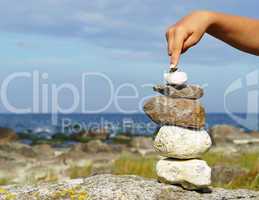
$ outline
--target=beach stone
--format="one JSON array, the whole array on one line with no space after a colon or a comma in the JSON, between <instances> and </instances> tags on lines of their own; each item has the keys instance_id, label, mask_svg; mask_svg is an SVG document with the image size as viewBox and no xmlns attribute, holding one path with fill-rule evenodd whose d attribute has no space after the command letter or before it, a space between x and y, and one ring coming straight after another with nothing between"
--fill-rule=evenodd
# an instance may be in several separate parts
<instances>
[{"instance_id":1,"label":"beach stone","mask_svg":"<svg viewBox=\"0 0 259 200\"><path fill-rule=\"evenodd\" d=\"M168 84L178 85L182 85L185 84L185 83L188 79L188 77L186 73L181 71L175 71L173 72L165 73L164 76L164 78Z\"/></svg>"},{"instance_id":2,"label":"beach stone","mask_svg":"<svg viewBox=\"0 0 259 200\"><path fill-rule=\"evenodd\" d=\"M161 182L173 184L178 184L185 188L186 189L194 190L198 189L207 188L211 183L211 169L207 164L205 161L197 159L185 160L179 160L167 158L168 159L163 159L159 160L156 166L156 170L158 177L158 178Z\"/></svg>"},{"instance_id":3,"label":"beach stone","mask_svg":"<svg viewBox=\"0 0 259 200\"><path fill-rule=\"evenodd\" d=\"M147 116L151 118L151 120L160 125L173 125L185 127L189 128L202 129L205 125L205 111L204 109L198 100L182 99L175 99L165 96L157 96L151 98L147 101L145 103L143 108Z\"/></svg>"},{"instance_id":4,"label":"beach stone","mask_svg":"<svg viewBox=\"0 0 259 200\"><path fill-rule=\"evenodd\" d=\"M161 127L154 141L154 147L157 152L162 156L168 157L171 158L186 159L195 158L199 158L211 147L212 143L209 134L204 130L197 130L199 131L173 126L165 126Z\"/></svg>"},{"instance_id":5,"label":"beach stone","mask_svg":"<svg viewBox=\"0 0 259 200\"><path fill-rule=\"evenodd\" d=\"M157 85L153 87L153 90L162 94L173 98L181 98L194 99L198 99L202 97L204 93L202 88L198 86L194 85L173 86L171 86L173 85Z\"/></svg>"}]
</instances>

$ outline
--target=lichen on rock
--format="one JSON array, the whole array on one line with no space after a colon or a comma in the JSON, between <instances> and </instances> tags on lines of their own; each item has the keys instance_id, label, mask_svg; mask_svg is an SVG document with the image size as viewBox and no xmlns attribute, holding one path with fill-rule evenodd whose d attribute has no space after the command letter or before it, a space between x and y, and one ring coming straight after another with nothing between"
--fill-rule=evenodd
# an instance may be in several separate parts
<instances>
[{"instance_id":1,"label":"lichen on rock","mask_svg":"<svg viewBox=\"0 0 259 200\"><path fill-rule=\"evenodd\" d=\"M6 194L12 194L12 200L35 200L39 199L44 200L63 199L90 200L144 200L175 200L173 199L182 200L227 200L244 199L255 200L259 199L259 192L244 190L228 190L216 188L212 188L211 193L203 193L185 190L181 187L160 183L156 180L152 179L147 179L132 175L117 176L115 175L105 174L107 175L98 175L82 179L77 179L60 182L55 184L53 183L46 183L38 185L26 186L18 187L20 186L7 186L1 190L5 192L0 194L0 200L6 200Z\"/></svg>"}]
</instances>

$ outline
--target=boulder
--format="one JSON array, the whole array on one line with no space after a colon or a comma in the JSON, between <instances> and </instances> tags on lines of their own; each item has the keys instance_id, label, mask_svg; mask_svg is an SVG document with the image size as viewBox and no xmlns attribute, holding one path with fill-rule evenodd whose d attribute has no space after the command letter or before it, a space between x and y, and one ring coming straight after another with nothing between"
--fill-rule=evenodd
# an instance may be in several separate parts
<instances>
[{"instance_id":1,"label":"boulder","mask_svg":"<svg viewBox=\"0 0 259 200\"><path fill-rule=\"evenodd\" d=\"M109 133L108 130L104 129L105 128L101 128L99 129L89 130L83 131L76 133L75 132L72 136L73 139L80 141L90 140L92 139L101 140L105 140L109 137Z\"/></svg>"},{"instance_id":2,"label":"boulder","mask_svg":"<svg viewBox=\"0 0 259 200\"><path fill-rule=\"evenodd\" d=\"M233 142L234 144L239 145L249 145L254 144L256 144L254 145L259 144L259 138L252 138L250 139L234 139Z\"/></svg>"},{"instance_id":3,"label":"boulder","mask_svg":"<svg viewBox=\"0 0 259 200\"><path fill-rule=\"evenodd\" d=\"M205 161L196 159L186 160L180 160L172 159L166 158L168 159L163 159L159 160L156 166L156 170L158 178L161 182L173 184L178 184L187 189L194 190L207 188L211 183L211 169L207 164Z\"/></svg>"},{"instance_id":4,"label":"boulder","mask_svg":"<svg viewBox=\"0 0 259 200\"><path fill-rule=\"evenodd\" d=\"M236 178L239 177L246 176L248 171L248 170L239 166L223 164L218 164L212 167L212 182L216 185L226 185L228 184Z\"/></svg>"},{"instance_id":5,"label":"boulder","mask_svg":"<svg viewBox=\"0 0 259 200\"><path fill-rule=\"evenodd\" d=\"M112 150L112 149L108 144L101 142L103 141L97 140L91 140L93 141L89 141L89 142L82 145L82 151L85 152L95 153L104 152L111 152Z\"/></svg>"},{"instance_id":6,"label":"boulder","mask_svg":"<svg viewBox=\"0 0 259 200\"><path fill-rule=\"evenodd\" d=\"M152 149L153 147L153 141L151 137L135 137L131 140L130 145L131 147L139 149Z\"/></svg>"},{"instance_id":7,"label":"boulder","mask_svg":"<svg viewBox=\"0 0 259 200\"><path fill-rule=\"evenodd\" d=\"M198 99L202 97L203 95L203 90L201 87L194 85L185 85L176 87L169 85L157 85L153 87L153 90L162 94L173 98L181 98L194 99Z\"/></svg>"},{"instance_id":8,"label":"boulder","mask_svg":"<svg viewBox=\"0 0 259 200\"><path fill-rule=\"evenodd\" d=\"M210 128L209 131L208 131L212 138L214 144L229 143L233 143L234 140L246 139L250 139L254 138L252 137L247 133L245 133L240 129L236 127L228 125L224 125L216 125Z\"/></svg>"},{"instance_id":9,"label":"boulder","mask_svg":"<svg viewBox=\"0 0 259 200\"><path fill-rule=\"evenodd\" d=\"M157 152L161 155L166 157L182 159L198 158L200 157L211 147L212 143L210 137L206 131L204 130L197 130L199 131L173 126L165 126L161 127L154 141L154 147Z\"/></svg>"},{"instance_id":10,"label":"boulder","mask_svg":"<svg viewBox=\"0 0 259 200\"><path fill-rule=\"evenodd\" d=\"M148 100L144 105L144 110L148 117L156 123L160 125L173 125L191 128L200 129L205 126L205 111L204 109L198 100L182 99L174 99L169 97L163 96L156 96Z\"/></svg>"},{"instance_id":11,"label":"boulder","mask_svg":"<svg viewBox=\"0 0 259 200\"><path fill-rule=\"evenodd\" d=\"M4 153L6 156L11 157L11 154L16 156L17 158L21 156L24 157L31 158L35 158L37 155L29 145L24 144L16 142L11 142L13 143L9 143L0 145L0 151Z\"/></svg>"},{"instance_id":12,"label":"boulder","mask_svg":"<svg viewBox=\"0 0 259 200\"><path fill-rule=\"evenodd\" d=\"M250 134L248 135L254 138L259 138L259 132L257 131L253 131L251 132L247 132L247 134Z\"/></svg>"},{"instance_id":13,"label":"boulder","mask_svg":"<svg viewBox=\"0 0 259 200\"><path fill-rule=\"evenodd\" d=\"M16 134L13 130L8 128L4 128L0 127L0 145L5 144L16 141L18 138Z\"/></svg>"},{"instance_id":14,"label":"boulder","mask_svg":"<svg viewBox=\"0 0 259 200\"><path fill-rule=\"evenodd\" d=\"M109 145L111 148L112 152L119 153L120 152L127 151L127 146L124 144L109 144Z\"/></svg>"},{"instance_id":15,"label":"boulder","mask_svg":"<svg viewBox=\"0 0 259 200\"><path fill-rule=\"evenodd\" d=\"M55 150L48 144L38 144L40 145L35 145L33 148L34 152L37 153L38 156L44 159L44 158L47 159L51 158L55 156Z\"/></svg>"},{"instance_id":16,"label":"boulder","mask_svg":"<svg viewBox=\"0 0 259 200\"><path fill-rule=\"evenodd\" d=\"M259 199L259 192L247 190L230 190L218 188L213 188L210 193L203 193L185 190L180 187L159 183L155 180L151 179L147 179L132 175L119 176L107 174L103 174L84 178L86 179L76 179L61 181L58 183L44 183L37 185L15 186L1 187L0 200L6 199L11 196L13 200L30 200L39 199L43 200L56 199L80 199L103 200L224 200L244 199L255 200Z\"/></svg>"}]
</instances>

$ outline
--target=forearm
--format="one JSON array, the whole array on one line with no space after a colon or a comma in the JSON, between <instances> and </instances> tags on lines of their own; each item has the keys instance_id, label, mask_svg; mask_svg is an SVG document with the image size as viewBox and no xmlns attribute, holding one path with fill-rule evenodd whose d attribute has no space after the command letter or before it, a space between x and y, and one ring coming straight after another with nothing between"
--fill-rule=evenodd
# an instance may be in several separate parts
<instances>
[{"instance_id":1,"label":"forearm","mask_svg":"<svg viewBox=\"0 0 259 200\"><path fill-rule=\"evenodd\" d=\"M241 50L252 54L259 55L259 20L251 19L244 17L235 16L219 13L209 12L211 13L207 13L210 15L210 24L207 30L207 33L227 43L232 46Z\"/></svg>"}]
</instances>

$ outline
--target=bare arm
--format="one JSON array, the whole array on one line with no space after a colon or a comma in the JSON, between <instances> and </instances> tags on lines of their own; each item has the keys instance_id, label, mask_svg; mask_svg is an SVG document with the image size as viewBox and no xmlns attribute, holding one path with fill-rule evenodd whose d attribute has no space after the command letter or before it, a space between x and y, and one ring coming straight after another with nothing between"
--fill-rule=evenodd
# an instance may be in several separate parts
<instances>
[{"instance_id":1,"label":"bare arm","mask_svg":"<svg viewBox=\"0 0 259 200\"><path fill-rule=\"evenodd\" d=\"M191 47L198 43L204 34L207 33L223 41L236 48L241 50L255 55L259 55L259 20L252 19L244 17L229 15L221 13L212 12L204 11L197 11L199 12L194 12L188 15L169 28L166 34L166 36L168 43L168 53L171 58L171 64L177 65L179 61L180 54L186 51Z\"/></svg>"}]
</instances>

